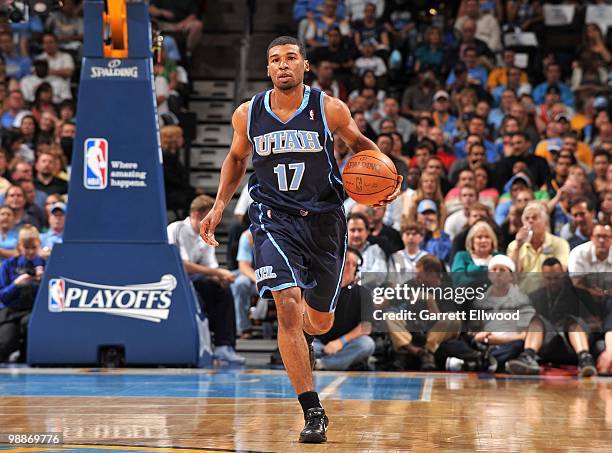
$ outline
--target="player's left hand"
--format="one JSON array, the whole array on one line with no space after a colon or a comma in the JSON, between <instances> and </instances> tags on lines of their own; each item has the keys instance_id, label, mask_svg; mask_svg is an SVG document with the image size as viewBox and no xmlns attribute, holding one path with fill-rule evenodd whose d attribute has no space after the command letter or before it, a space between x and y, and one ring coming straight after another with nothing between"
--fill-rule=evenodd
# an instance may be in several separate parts
<instances>
[{"instance_id":1,"label":"player's left hand","mask_svg":"<svg viewBox=\"0 0 612 453\"><path fill-rule=\"evenodd\" d=\"M385 206L395 200L401 193L401 188L403 180L403 176L399 175L397 175L397 181L396 186L394 192L381 202L373 205L373 207L381 207Z\"/></svg>"},{"instance_id":2,"label":"player's left hand","mask_svg":"<svg viewBox=\"0 0 612 453\"><path fill-rule=\"evenodd\" d=\"M343 347L343 346L342 342L338 339L331 341L324 346L323 350L325 354L330 355L334 354L340 351Z\"/></svg>"},{"instance_id":3,"label":"player's left hand","mask_svg":"<svg viewBox=\"0 0 612 453\"><path fill-rule=\"evenodd\" d=\"M200 223L200 235L204 242L209 245L216 247L219 245L214 236L215 229L221 221L222 217L223 210L213 207L204 218Z\"/></svg>"}]
</instances>

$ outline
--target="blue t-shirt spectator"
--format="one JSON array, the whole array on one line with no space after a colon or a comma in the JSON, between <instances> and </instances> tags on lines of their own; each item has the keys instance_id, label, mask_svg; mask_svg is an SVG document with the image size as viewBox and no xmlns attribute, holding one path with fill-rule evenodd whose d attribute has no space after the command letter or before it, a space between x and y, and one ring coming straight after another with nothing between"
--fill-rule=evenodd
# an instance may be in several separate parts
<instances>
[{"instance_id":1,"label":"blue t-shirt spectator","mask_svg":"<svg viewBox=\"0 0 612 453\"><path fill-rule=\"evenodd\" d=\"M574 107L574 97L570 87L560 81L555 84L560 88L561 94L561 102L567 106ZM549 84L545 81L536 86L532 93L533 98L535 103L539 105L544 103L544 100Z\"/></svg>"},{"instance_id":2,"label":"blue t-shirt spectator","mask_svg":"<svg viewBox=\"0 0 612 453\"><path fill-rule=\"evenodd\" d=\"M42 234L41 235L41 247L47 247L51 249L56 244L63 242L63 233L57 233L51 230L47 232Z\"/></svg>"},{"instance_id":3,"label":"blue t-shirt spectator","mask_svg":"<svg viewBox=\"0 0 612 453\"><path fill-rule=\"evenodd\" d=\"M26 308L21 306L21 293L22 287L17 286L14 282L17 277L24 273L24 269L34 269L40 266L45 266L45 262L40 256L36 256L32 261L27 260L24 256L20 255L6 260L0 266L0 309L7 307L18 308ZM37 291L38 283L33 283L28 286L35 286Z\"/></svg>"}]
</instances>

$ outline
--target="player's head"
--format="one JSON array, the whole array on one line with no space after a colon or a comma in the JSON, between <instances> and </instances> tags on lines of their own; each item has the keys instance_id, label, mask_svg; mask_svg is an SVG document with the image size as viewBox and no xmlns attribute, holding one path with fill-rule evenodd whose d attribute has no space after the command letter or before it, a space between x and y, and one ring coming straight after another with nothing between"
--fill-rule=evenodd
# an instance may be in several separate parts
<instances>
[{"instance_id":1,"label":"player's head","mask_svg":"<svg viewBox=\"0 0 612 453\"><path fill-rule=\"evenodd\" d=\"M302 43L294 37L286 36L280 36L271 41L267 50L267 72L276 88L282 90L290 90L303 83L304 76L304 72L309 70L309 63L305 58L305 49Z\"/></svg>"}]
</instances>

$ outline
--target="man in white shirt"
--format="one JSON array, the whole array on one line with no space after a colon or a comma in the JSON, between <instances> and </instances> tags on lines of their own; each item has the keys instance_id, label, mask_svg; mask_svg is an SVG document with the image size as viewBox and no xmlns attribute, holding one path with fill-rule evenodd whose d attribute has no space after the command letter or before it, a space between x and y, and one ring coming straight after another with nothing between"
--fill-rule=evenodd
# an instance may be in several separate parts
<instances>
[{"instance_id":1,"label":"man in white shirt","mask_svg":"<svg viewBox=\"0 0 612 453\"><path fill-rule=\"evenodd\" d=\"M470 207L479 200L476 189L471 185L466 185L460 188L460 201L463 207L449 216L446 220L444 227L444 231L450 236L451 240L465 228L467 221Z\"/></svg>"},{"instance_id":2,"label":"man in white shirt","mask_svg":"<svg viewBox=\"0 0 612 453\"><path fill-rule=\"evenodd\" d=\"M20 88L25 100L29 102L34 102L36 89L40 86L41 83L46 82L52 86L53 92L53 103L58 104L65 100L72 99L72 95L69 84L68 86L63 79L57 76L49 75L49 65L47 60L36 60L33 64L34 70L34 74L28 75L21 79L20 84Z\"/></svg>"},{"instance_id":3,"label":"man in white shirt","mask_svg":"<svg viewBox=\"0 0 612 453\"><path fill-rule=\"evenodd\" d=\"M612 227L607 224L599 224L594 226L590 241L575 247L569 254L568 269L575 285L588 291L603 309L600 313L603 323L602 332L604 332L603 349L597 360L597 369L599 374L612 374L612 297L610 293L610 284L612 268ZM591 275L584 275L586 273Z\"/></svg>"},{"instance_id":4,"label":"man in white shirt","mask_svg":"<svg viewBox=\"0 0 612 453\"><path fill-rule=\"evenodd\" d=\"M169 242L177 246L186 269L199 297L200 304L210 320L210 327L214 334L215 358L221 361L232 363L245 364L245 359L235 353L235 341L236 331L234 301L229 286L235 279L235 275L230 271L219 267L215 254L215 249L203 242L199 235L199 224L213 206L214 200L206 195L199 195L192 202L190 208L190 215L182 221L175 221L167 227Z\"/></svg>"},{"instance_id":5,"label":"man in white shirt","mask_svg":"<svg viewBox=\"0 0 612 453\"><path fill-rule=\"evenodd\" d=\"M61 80L63 85L60 92L64 93L70 90L71 79L75 68L74 62L70 54L58 50L58 45L56 36L51 33L44 33L42 40L43 53L39 55L37 59L43 59L47 61L49 66L48 76L57 76Z\"/></svg>"},{"instance_id":6,"label":"man in white shirt","mask_svg":"<svg viewBox=\"0 0 612 453\"><path fill-rule=\"evenodd\" d=\"M481 8L478 0L467 0L465 3L464 14L457 19L454 27L457 32L461 32L464 21L470 19L476 21L476 38L484 41L493 52L501 51L502 47L501 40L501 31L499 23L495 17L491 12L481 12L480 9Z\"/></svg>"}]
</instances>

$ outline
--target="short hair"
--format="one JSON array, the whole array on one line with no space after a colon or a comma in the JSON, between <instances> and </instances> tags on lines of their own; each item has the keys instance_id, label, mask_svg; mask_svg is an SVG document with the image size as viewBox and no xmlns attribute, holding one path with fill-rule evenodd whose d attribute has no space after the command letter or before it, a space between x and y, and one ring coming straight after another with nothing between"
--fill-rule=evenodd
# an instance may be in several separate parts
<instances>
[{"instance_id":1,"label":"short hair","mask_svg":"<svg viewBox=\"0 0 612 453\"><path fill-rule=\"evenodd\" d=\"M544 260L542 264L542 268L545 267L552 267L558 265L562 267L562 265L560 261L555 257L549 257Z\"/></svg>"},{"instance_id":2,"label":"short hair","mask_svg":"<svg viewBox=\"0 0 612 453\"><path fill-rule=\"evenodd\" d=\"M269 52L273 47L284 45L295 45L298 47L300 55L305 58L306 53L305 49L304 44L295 37L289 36L283 35L285 36L280 36L272 40L269 44L267 48L267 52L266 54L268 58Z\"/></svg>"},{"instance_id":3,"label":"short hair","mask_svg":"<svg viewBox=\"0 0 612 453\"><path fill-rule=\"evenodd\" d=\"M537 210L547 225L549 222L549 215L545 204L540 201L536 200L531 200L525 207L522 214L521 219L523 223L525 223L525 219L528 212L532 210Z\"/></svg>"},{"instance_id":4,"label":"short hair","mask_svg":"<svg viewBox=\"0 0 612 453\"><path fill-rule=\"evenodd\" d=\"M416 265L422 268L423 271L429 273L442 273L444 270L444 266L440 260L436 256L428 254L422 257L417 261Z\"/></svg>"},{"instance_id":5,"label":"short hair","mask_svg":"<svg viewBox=\"0 0 612 453\"><path fill-rule=\"evenodd\" d=\"M471 205L468 209L468 215L473 211L484 211L487 213L487 217L491 218L492 216L490 207L478 201Z\"/></svg>"},{"instance_id":6,"label":"short hair","mask_svg":"<svg viewBox=\"0 0 612 453\"><path fill-rule=\"evenodd\" d=\"M191 203L190 208L190 212L197 212L202 213L206 212L210 210L214 204L214 199L207 195L198 195Z\"/></svg>"},{"instance_id":7,"label":"short hair","mask_svg":"<svg viewBox=\"0 0 612 453\"><path fill-rule=\"evenodd\" d=\"M473 249L472 244L474 237L479 229L485 229L492 241L492 250L498 250L498 240L497 235L489 223L483 220L477 222L470 228L466 237L465 246L467 251L473 254Z\"/></svg>"},{"instance_id":8,"label":"short hair","mask_svg":"<svg viewBox=\"0 0 612 453\"><path fill-rule=\"evenodd\" d=\"M426 149L428 150L430 154L434 154L435 150L435 146L433 142L431 140L427 139L423 139L417 143L416 148L415 146L415 151L419 149Z\"/></svg>"},{"instance_id":9,"label":"short hair","mask_svg":"<svg viewBox=\"0 0 612 453\"><path fill-rule=\"evenodd\" d=\"M20 229L18 237L18 248L20 248L20 245L30 243L34 241L40 242L40 235L38 229L34 226L30 224L26 224Z\"/></svg>"},{"instance_id":10,"label":"short hair","mask_svg":"<svg viewBox=\"0 0 612 453\"><path fill-rule=\"evenodd\" d=\"M347 223L352 220L362 220L364 223L366 230L369 229L369 222L367 218L364 214L360 213L356 212L358 213L350 213L347 218Z\"/></svg>"},{"instance_id":11,"label":"short hair","mask_svg":"<svg viewBox=\"0 0 612 453\"><path fill-rule=\"evenodd\" d=\"M594 151L593 156L593 160L597 157L601 156L605 156L608 162L610 162L610 155L605 149L601 148L598 148Z\"/></svg>"},{"instance_id":12,"label":"short hair","mask_svg":"<svg viewBox=\"0 0 612 453\"><path fill-rule=\"evenodd\" d=\"M404 233L411 232L415 232L423 237L425 234L424 226L423 228L420 224L413 222L409 222L403 224L400 229L400 234L403 235Z\"/></svg>"},{"instance_id":13,"label":"short hair","mask_svg":"<svg viewBox=\"0 0 612 453\"><path fill-rule=\"evenodd\" d=\"M473 148L478 147L482 148L485 152L486 155L486 148L482 142L474 142L476 143L472 143L468 148L467 152L470 153L472 152Z\"/></svg>"},{"instance_id":14,"label":"short hair","mask_svg":"<svg viewBox=\"0 0 612 453\"><path fill-rule=\"evenodd\" d=\"M569 206L570 212L573 207L578 205L582 203L585 203L588 211L593 212L596 210L596 206L593 200L589 197L584 196L580 195L582 196L578 196L571 201Z\"/></svg>"},{"instance_id":15,"label":"short hair","mask_svg":"<svg viewBox=\"0 0 612 453\"><path fill-rule=\"evenodd\" d=\"M516 136L520 136L524 138L526 142L531 142L531 141L528 134L527 133L523 131L521 131L511 134L513 137Z\"/></svg>"}]
</instances>

